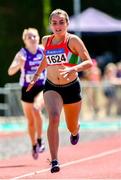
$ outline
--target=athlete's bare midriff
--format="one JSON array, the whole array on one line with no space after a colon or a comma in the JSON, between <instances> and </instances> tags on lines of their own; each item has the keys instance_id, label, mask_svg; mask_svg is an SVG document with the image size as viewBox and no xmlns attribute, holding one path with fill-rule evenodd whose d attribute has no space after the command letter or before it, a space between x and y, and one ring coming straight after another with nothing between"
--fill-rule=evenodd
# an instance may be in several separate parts
<instances>
[{"instance_id":1,"label":"athlete's bare midriff","mask_svg":"<svg viewBox=\"0 0 121 180\"><path fill-rule=\"evenodd\" d=\"M77 78L78 76L79 75L75 72L72 72L69 76L69 77L64 78L60 73L60 71L58 70L66 68L66 66L58 65L54 65L52 66L48 66L47 69L47 78L52 82L55 84L59 85L63 85L71 82Z\"/></svg>"}]
</instances>

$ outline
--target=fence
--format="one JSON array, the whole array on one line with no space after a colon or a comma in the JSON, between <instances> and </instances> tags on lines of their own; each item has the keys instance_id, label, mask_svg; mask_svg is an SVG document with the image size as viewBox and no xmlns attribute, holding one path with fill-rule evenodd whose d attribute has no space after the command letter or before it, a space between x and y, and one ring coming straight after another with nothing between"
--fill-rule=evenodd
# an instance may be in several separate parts
<instances>
[{"instance_id":1,"label":"fence","mask_svg":"<svg viewBox=\"0 0 121 180\"><path fill-rule=\"evenodd\" d=\"M21 92L20 91L20 87L18 83L8 83L2 88L0 88L0 94L2 98L3 103L2 101L0 104L0 115L3 116L21 116L23 113L21 104L20 99Z\"/></svg>"},{"instance_id":2,"label":"fence","mask_svg":"<svg viewBox=\"0 0 121 180\"><path fill-rule=\"evenodd\" d=\"M121 114L121 105L120 107L121 101L121 97L120 93L121 87L119 86L114 86L112 92L111 91L112 86L103 82L99 84L91 83L85 81L85 82L80 83L82 84L82 93L83 103L82 107L81 116L86 119L97 117L100 118L100 117L111 116L120 116ZM2 96L3 101L0 101L0 116L19 116L23 115L23 113L20 98L21 92L20 87L18 83L8 83L2 88L0 88L0 96ZM105 89L109 90L109 93L108 91L106 95Z\"/></svg>"}]
</instances>

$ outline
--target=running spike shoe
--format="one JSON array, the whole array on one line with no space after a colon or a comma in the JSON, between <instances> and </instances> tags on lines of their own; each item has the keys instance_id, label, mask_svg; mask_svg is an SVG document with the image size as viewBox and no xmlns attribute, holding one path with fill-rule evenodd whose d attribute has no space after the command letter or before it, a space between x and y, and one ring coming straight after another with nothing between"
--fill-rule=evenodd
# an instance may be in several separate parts
<instances>
[{"instance_id":1,"label":"running spike shoe","mask_svg":"<svg viewBox=\"0 0 121 180\"><path fill-rule=\"evenodd\" d=\"M60 169L59 164L57 160L52 160L51 163L51 173L55 173L59 171L60 171Z\"/></svg>"},{"instance_id":2,"label":"running spike shoe","mask_svg":"<svg viewBox=\"0 0 121 180\"><path fill-rule=\"evenodd\" d=\"M71 133L70 140L70 141L72 145L76 145L78 143L79 139L79 133L75 136L74 137Z\"/></svg>"}]
</instances>

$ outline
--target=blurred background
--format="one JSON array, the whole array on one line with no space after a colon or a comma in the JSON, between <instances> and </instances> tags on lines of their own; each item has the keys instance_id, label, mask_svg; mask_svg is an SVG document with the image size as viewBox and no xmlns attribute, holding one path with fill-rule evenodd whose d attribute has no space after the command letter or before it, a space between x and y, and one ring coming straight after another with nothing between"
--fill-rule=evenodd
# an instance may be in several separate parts
<instances>
[{"instance_id":1,"label":"blurred background","mask_svg":"<svg viewBox=\"0 0 121 180\"><path fill-rule=\"evenodd\" d=\"M0 82L0 117L22 116L23 114L21 109L20 98L20 88L18 84L19 72L16 76L9 77L7 73L8 68L16 53L19 49L23 46L21 37L22 35L23 29L30 27L36 27L39 31L40 37L49 33L48 24L48 18L51 11L57 8L62 8L60 9L66 10L70 17L70 21L69 32L74 33L81 37L85 44L94 62L94 67L90 71L83 73L79 73L79 76L82 83L82 89L84 102L83 103L83 109L81 115L84 119L88 120L89 119L109 117L120 117L121 113L121 109L120 105L121 99L120 91L121 87L120 80L121 82L121 1L111 0L97 0L99 1L91 0L67 0L63 2L62 0L39 0L35 1L31 0L10 0L0 0L0 75L1 73ZM110 71L109 73L106 71ZM115 79L114 81L111 79Z\"/></svg>"}]
</instances>

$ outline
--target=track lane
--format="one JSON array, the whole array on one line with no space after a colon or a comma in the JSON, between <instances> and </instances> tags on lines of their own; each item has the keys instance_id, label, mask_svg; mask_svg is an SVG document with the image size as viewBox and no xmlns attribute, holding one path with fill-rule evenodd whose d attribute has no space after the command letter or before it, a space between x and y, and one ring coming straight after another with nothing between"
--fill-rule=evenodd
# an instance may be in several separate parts
<instances>
[{"instance_id":1,"label":"track lane","mask_svg":"<svg viewBox=\"0 0 121 180\"><path fill-rule=\"evenodd\" d=\"M114 178L121 179L121 135L115 135L117 136L113 136L106 138L102 138L91 142L87 142L79 143L78 145L74 146L70 145L66 147L61 147L59 151L60 162L61 166L61 170L60 172L55 174L51 174L49 170L49 163L47 162L47 158L49 158L49 152L47 152L47 151L42 154L40 154L39 160L35 161L32 158L30 154L24 155L26 156L21 156L2 161L0 161L0 179L57 179L72 178L76 179L77 178L81 178L85 180L90 178L94 179L95 178Z\"/></svg>"}]
</instances>

